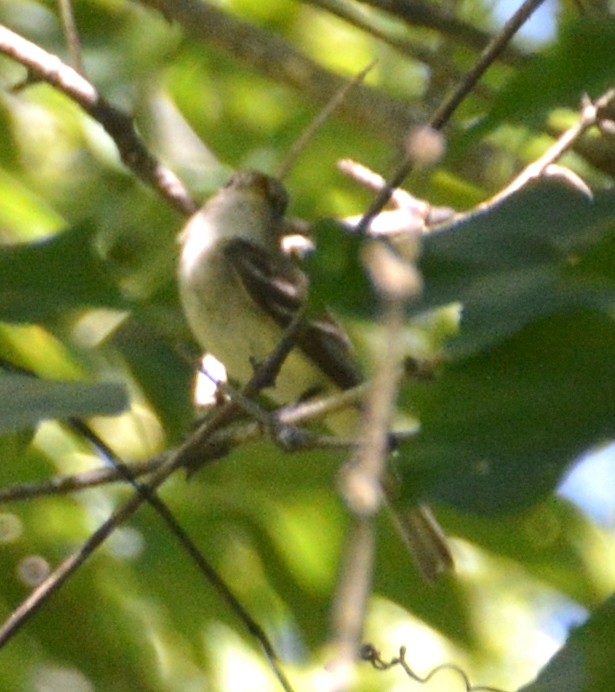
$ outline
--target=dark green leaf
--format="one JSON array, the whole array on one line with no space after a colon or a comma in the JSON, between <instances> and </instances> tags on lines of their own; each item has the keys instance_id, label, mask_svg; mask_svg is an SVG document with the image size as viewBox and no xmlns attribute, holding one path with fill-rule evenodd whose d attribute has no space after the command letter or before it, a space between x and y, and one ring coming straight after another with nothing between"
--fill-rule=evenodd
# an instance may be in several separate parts
<instances>
[{"instance_id":1,"label":"dark green leaf","mask_svg":"<svg viewBox=\"0 0 615 692\"><path fill-rule=\"evenodd\" d=\"M571 313L544 320L525 329L489 352L448 364L435 382L410 385L403 391L402 402L407 408L417 412L421 421L421 433L401 451L400 470L410 486L418 490L428 488L431 494L466 511L491 513L530 506L550 492L573 460L588 448L615 435L615 323L610 316L593 313Z\"/></svg>"},{"instance_id":2,"label":"dark green leaf","mask_svg":"<svg viewBox=\"0 0 615 692\"><path fill-rule=\"evenodd\" d=\"M522 692L595 692L615 689L615 669L613 662L615 655L615 597L612 596L597 610L585 624L573 631L563 649L558 652L541 672L536 681L522 688Z\"/></svg>"},{"instance_id":3,"label":"dark green leaf","mask_svg":"<svg viewBox=\"0 0 615 692\"><path fill-rule=\"evenodd\" d=\"M420 264L425 280L425 292L418 310L458 302L463 306L461 331L451 343L449 353L458 357L472 353L498 342L534 321L555 313L580 307L607 309L615 302L615 215L615 194L611 191L598 194L593 201L562 182L546 180L529 186L488 211L476 214L458 224L426 237Z\"/></svg>"},{"instance_id":4,"label":"dark green leaf","mask_svg":"<svg viewBox=\"0 0 615 692\"><path fill-rule=\"evenodd\" d=\"M126 409L128 402L126 390L123 385L112 383L93 384L80 382L62 382L42 380L20 374L7 374L0 377L0 432L10 432L33 426L46 419L63 419L74 416L86 418L97 415L115 415Z\"/></svg>"},{"instance_id":5,"label":"dark green leaf","mask_svg":"<svg viewBox=\"0 0 615 692\"><path fill-rule=\"evenodd\" d=\"M186 427L192 424L195 413L194 405L191 398L196 367L192 368L186 359L164 339L161 333L144 322L129 319L113 334L112 344L121 352L138 384L159 416L170 439L176 441L187 432Z\"/></svg>"},{"instance_id":6,"label":"dark green leaf","mask_svg":"<svg viewBox=\"0 0 615 692\"><path fill-rule=\"evenodd\" d=\"M115 308L126 308L126 302L112 281L102 259L97 255L93 246L94 228L83 224L41 241L0 248L0 320L10 322L39 322L64 310L86 306L95 306Z\"/></svg>"},{"instance_id":7,"label":"dark green leaf","mask_svg":"<svg viewBox=\"0 0 615 692\"><path fill-rule=\"evenodd\" d=\"M322 310L325 306L346 314L373 316L376 304L374 294L360 260L361 239L338 223L330 220L324 220L311 227L317 242L317 251L306 262L311 281L310 301L317 310Z\"/></svg>"}]
</instances>

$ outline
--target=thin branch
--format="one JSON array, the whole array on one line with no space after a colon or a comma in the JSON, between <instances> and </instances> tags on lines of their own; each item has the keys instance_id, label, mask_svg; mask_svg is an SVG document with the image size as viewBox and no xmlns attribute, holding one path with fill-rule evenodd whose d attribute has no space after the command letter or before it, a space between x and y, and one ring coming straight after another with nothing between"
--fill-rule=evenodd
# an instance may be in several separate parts
<instances>
[{"instance_id":1,"label":"thin branch","mask_svg":"<svg viewBox=\"0 0 615 692\"><path fill-rule=\"evenodd\" d=\"M574 152L581 157L596 170L609 177L615 180L615 132L602 131L602 137L584 137L575 141L573 148ZM562 129L548 123L545 127L546 133L555 139L562 135Z\"/></svg>"},{"instance_id":2,"label":"thin branch","mask_svg":"<svg viewBox=\"0 0 615 692\"><path fill-rule=\"evenodd\" d=\"M302 153L318 131L326 123L333 113L343 102L353 88L362 82L373 67L375 63L372 62L357 74L354 79L346 83L342 89L335 94L301 134L301 135L293 144L285 155L284 160L279 168L277 177L281 181L286 177Z\"/></svg>"},{"instance_id":3,"label":"thin branch","mask_svg":"<svg viewBox=\"0 0 615 692\"><path fill-rule=\"evenodd\" d=\"M75 70L64 63L56 56L48 52L0 24L0 52L25 66L29 72L62 92L81 107L84 111L100 124L112 138L125 165L133 171L138 178L154 189L184 215L188 216L196 211L197 207L184 186L174 173L159 162L148 150L136 131L133 119L107 102L97 91L95 87Z\"/></svg>"},{"instance_id":4,"label":"thin branch","mask_svg":"<svg viewBox=\"0 0 615 692\"><path fill-rule=\"evenodd\" d=\"M453 218L455 214L454 210L448 207L434 207L427 202L415 197L402 188L395 188L392 193L389 202L392 211L382 211L372 222L367 231L370 237L389 237L416 232L426 232L432 226ZM341 171L372 191L378 193L387 185L386 180L381 176L365 166L350 159L345 159L338 162L338 167ZM355 231L361 221L362 215L343 218L343 223Z\"/></svg>"},{"instance_id":5,"label":"thin branch","mask_svg":"<svg viewBox=\"0 0 615 692\"><path fill-rule=\"evenodd\" d=\"M526 0L506 24L498 35L493 38L482 54L477 63L464 80L457 85L453 91L443 102L430 118L428 125L437 131L441 131L447 124L455 112L480 78L510 42L515 34L544 0ZM387 184L377 196L364 215L357 228L358 232L366 232L374 218L381 212L388 202L394 189L399 188L414 166L414 161L411 155L407 153Z\"/></svg>"},{"instance_id":6,"label":"thin branch","mask_svg":"<svg viewBox=\"0 0 615 692\"><path fill-rule=\"evenodd\" d=\"M506 23L498 33L488 44L482 52L476 64L445 100L432 116L429 122L430 126L437 130L441 130L448 122L461 103L472 90L482 76L505 50L516 33L545 0L525 0L521 6Z\"/></svg>"},{"instance_id":7,"label":"thin branch","mask_svg":"<svg viewBox=\"0 0 615 692\"><path fill-rule=\"evenodd\" d=\"M413 0L409 2L405 0L359 0L359 1L382 10L402 19L410 25L427 27L447 36L450 40L461 43L475 50L482 50L491 42L492 38L489 34L457 18L439 7L437 3L420 0ZM513 46L508 46L498 57L509 64L517 66L523 63L526 57Z\"/></svg>"},{"instance_id":8,"label":"thin branch","mask_svg":"<svg viewBox=\"0 0 615 692\"><path fill-rule=\"evenodd\" d=\"M449 61L443 61L441 52L427 47L420 42L407 37L407 30L403 26L403 32L395 32L390 29L390 18L386 16L386 22L381 21L381 17L373 11L369 12L346 0L300 0L306 4L312 5L332 14L370 35L387 44L402 54L437 69L445 71L452 78L461 78L462 72L459 67ZM403 39L399 34L403 33Z\"/></svg>"},{"instance_id":9,"label":"thin branch","mask_svg":"<svg viewBox=\"0 0 615 692\"><path fill-rule=\"evenodd\" d=\"M332 677L330 689L340 691L351 688L354 665L358 658L368 600L371 589L375 550L375 534L372 516L354 516L345 544L345 548L342 560L342 567L335 595L332 617L332 637L334 660L327 667Z\"/></svg>"},{"instance_id":10,"label":"thin branch","mask_svg":"<svg viewBox=\"0 0 615 692\"><path fill-rule=\"evenodd\" d=\"M276 411L273 419L268 412L254 410L256 405L252 400L270 380L273 373L277 373L287 355L293 347L295 331L301 326L300 315L297 315L270 356L257 370L251 380L240 393L229 388L230 401L207 417L186 442L182 453L183 463L189 474L193 474L205 464L227 452L235 446L261 435L264 427L271 433L278 426L287 427L322 419L334 411L352 407L364 394L366 385L361 385L352 389L318 400L301 403L293 407L285 407ZM297 438L285 438L292 440L292 446L286 443L283 429L280 435L274 435L274 440L283 445L286 451L295 451L320 448L333 448L348 447L348 442L313 436L306 431ZM236 428L224 435L215 435L244 411L257 418L240 429Z\"/></svg>"},{"instance_id":11,"label":"thin branch","mask_svg":"<svg viewBox=\"0 0 615 692\"><path fill-rule=\"evenodd\" d=\"M67 494L110 483L125 482L125 475L115 467L102 467L78 474L55 477L43 482L19 484L0 489L0 504L30 500L37 497ZM263 423L252 420L213 432L209 419L202 424L207 425L206 439L197 431L193 434L197 439L188 438L184 452L185 464L194 455L199 467L217 460L234 448L263 437ZM364 383L358 387L333 395L277 410L273 414L263 411L258 417L262 419L273 415L280 426L289 428L324 419L333 412L354 407L365 395L370 383ZM319 449L327 450L355 448L356 440L345 440L331 436L303 435L297 436L278 434L273 440L283 445L286 452L295 452ZM132 477L137 478L154 472L166 462L168 455L164 454L141 462L130 463L127 467ZM286 442L290 437L292 444Z\"/></svg>"},{"instance_id":12,"label":"thin branch","mask_svg":"<svg viewBox=\"0 0 615 692\"><path fill-rule=\"evenodd\" d=\"M299 310L284 331L280 340L271 354L256 369L253 376L241 392L233 392L232 388L228 388L231 398L227 405L223 407L206 419L204 423L193 435L193 443L185 451L185 466L190 474L196 472L202 465L202 450L211 444L211 434L226 425L236 417L238 413L244 411L255 417L263 424L264 418L255 408L256 404L251 401L256 396L265 388L273 385L283 364L295 345L295 340L297 333L302 326L303 316L303 310ZM267 423L272 422L269 416ZM216 385L220 384L213 380Z\"/></svg>"},{"instance_id":13,"label":"thin branch","mask_svg":"<svg viewBox=\"0 0 615 692\"><path fill-rule=\"evenodd\" d=\"M85 77L85 72L79 36L74 16L74 12L72 4L72 0L59 0L60 15L65 36L71 59L72 65L76 71Z\"/></svg>"},{"instance_id":14,"label":"thin branch","mask_svg":"<svg viewBox=\"0 0 615 692\"><path fill-rule=\"evenodd\" d=\"M167 527L196 565L209 584L214 588L253 636L259 641L276 676L284 689L288 691L292 690L281 668L273 647L265 633L237 598L223 579L208 561L177 520L165 502L158 497L156 490L181 464L173 465L173 454L167 457L168 463L160 463L148 483L141 483L135 477L130 466L126 465L100 437L92 430L90 426L79 418L71 417L66 421L70 428L89 441L123 479L131 484L137 494L122 508L117 511L95 532L81 549L58 567L12 614L0 631L0 648L11 638L52 593L56 591L69 577L123 521L127 520L144 502L150 505L163 520ZM2 367L34 377L35 373L2 359Z\"/></svg>"},{"instance_id":15,"label":"thin branch","mask_svg":"<svg viewBox=\"0 0 615 692\"><path fill-rule=\"evenodd\" d=\"M585 98L582 105L579 120L559 137L553 145L540 157L529 165L507 186L472 212L482 211L499 203L526 185L532 180L543 176L553 170L554 165L590 129L594 127L600 127L605 114L615 102L615 88L609 90L595 101ZM591 192L582 180L566 169L558 168L554 171L565 177L583 192L591 196ZM607 113L607 122L613 122Z\"/></svg>"},{"instance_id":16,"label":"thin branch","mask_svg":"<svg viewBox=\"0 0 615 692\"><path fill-rule=\"evenodd\" d=\"M29 620L64 583L94 552L118 527L134 514L145 501L143 496L136 494L133 498L118 509L93 533L79 551L73 554L56 568L13 612L0 629L0 647L4 646ZM153 480L147 485L151 492L156 490L174 470L170 463L157 471Z\"/></svg>"},{"instance_id":17,"label":"thin branch","mask_svg":"<svg viewBox=\"0 0 615 692\"><path fill-rule=\"evenodd\" d=\"M0 505L33 499L39 497L68 494L82 490L112 483L125 482L125 476L116 468L107 466L78 474L54 477L44 482L19 484L0 489ZM129 467L131 475L136 478L149 473L160 467L164 460L162 456L139 463L131 463Z\"/></svg>"},{"instance_id":18,"label":"thin branch","mask_svg":"<svg viewBox=\"0 0 615 692\"><path fill-rule=\"evenodd\" d=\"M145 502L154 503L159 514L168 521L168 508L156 497L155 492L172 474L184 465L184 450L190 445L189 441L169 455L165 463L153 473L147 484L139 484L140 490L130 500L120 507L93 533L81 548L62 563L15 610L0 629L0 648L9 641L44 604L117 528L128 520ZM230 590L226 584L194 545L191 540L179 525L175 524L174 532L199 568L224 601L261 645L274 672L284 690L292 692L292 688L280 666L279 660L271 643L265 633Z\"/></svg>"},{"instance_id":19,"label":"thin branch","mask_svg":"<svg viewBox=\"0 0 615 692\"><path fill-rule=\"evenodd\" d=\"M284 690L291 692L292 689L279 665L277 655L265 632L252 617L214 567L206 558L177 520L165 502L161 500L152 487L152 482L145 484L138 482L131 473L131 469L119 459L112 451L84 422L77 419L70 419L70 426L79 432L95 446L136 490L139 497L146 501L164 521L167 527L198 568L207 581L217 592L248 630L261 644L272 668Z\"/></svg>"}]
</instances>

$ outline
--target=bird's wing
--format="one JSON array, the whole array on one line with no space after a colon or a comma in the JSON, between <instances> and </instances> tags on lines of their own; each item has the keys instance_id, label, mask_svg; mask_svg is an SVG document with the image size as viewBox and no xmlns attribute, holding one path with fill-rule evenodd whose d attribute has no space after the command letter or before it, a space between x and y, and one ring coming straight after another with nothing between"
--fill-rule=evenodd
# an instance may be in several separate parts
<instances>
[{"instance_id":1,"label":"bird's wing","mask_svg":"<svg viewBox=\"0 0 615 692\"><path fill-rule=\"evenodd\" d=\"M308 278L295 262L283 255L273 256L263 248L243 239L234 239L226 244L224 251L225 257L234 270L247 293L256 304L255 308L263 310L282 328L286 328L307 301L309 285ZM363 378L351 343L346 333L330 314L326 313L314 319L307 319L297 333L295 341L297 346L311 360L341 389L350 388L360 383Z\"/></svg>"},{"instance_id":2,"label":"bird's wing","mask_svg":"<svg viewBox=\"0 0 615 692\"><path fill-rule=\"evenodd\" d=\"M258 245L242 239L234 239L225 243L224 252L225 258L234 271L248 295L258 308L270 316L282 327L286 327L306 302L308 289L307 277L292 262L273 256L266 250Z\"/></svg>"}]
</instances>

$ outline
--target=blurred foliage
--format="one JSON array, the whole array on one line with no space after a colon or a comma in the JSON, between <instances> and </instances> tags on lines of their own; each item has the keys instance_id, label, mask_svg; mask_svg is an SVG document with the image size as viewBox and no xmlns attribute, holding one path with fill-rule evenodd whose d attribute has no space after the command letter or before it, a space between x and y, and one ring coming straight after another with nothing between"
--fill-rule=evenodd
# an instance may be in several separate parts
<instances>
[{"instance_id":1,"label":"blurred foliage","mask_svg":"<svg viewBox=\"0 0 615 692\"><path fill-rule=\"evenodd\" d=\"M432 501L454 542L459 572L431 589L421 582L385 516L379 524L377 561L366 637L388 660L406 645L409 664L422 676L446 660L460 665L475 683L511 689L544 690L588 691L613 689L614 537L554 491L579 456L614 437L614 196L607 168L586 149L567 160L596 192L592 201L559 181L536 184L501 203L427 235L420 262L426 290L408 317L408 353L432 366L431 380L407 383L400 396L400 412L421 422L418 434L397 450L396 465L406 498ZM189 353L195 351L178 303L175 286L176 236L184 220L121 165L113 141L73 103L45 83L25 84L26 69L0 55L0 359L39 374L40 382L0 373L0 488L84 472L105 464L88 443L61 421L68 415L92 416L93 429L126 461L146 460L178 443L193 426ZM147 506L113 536L1 651L0 688L29 690L274 690L277 685L255 644ZM342 452L288 454L265 442L254 442L192 478L174 477L160 491L180 522L274 641L298 690L325 687L330 608L349 519L335 488ZM290 147L326 101L292 89L234 51L197 40L150 8L155 2L83 0L74 6L87 76L113 105L133 114L147 144L201 200L238 168L253 167L275 174ZM408 189L433 204L471 210L552 143L541 127L574 120L583 91L596 98L610 78L614 20L600 1L584 3L601 17L578 17L578 3L565 3L557 9L558 35L544 46L517 41L517 61L495 64L448 128L449 152L435 169L415 172ZM351 0L329 4L356 11L384 35L379 39L306 1L284 0L218 2L223 11L283 39L325 68L349 78L377 58L367 81L382 101L426 118L473 62L481 49L444 30L412 26L367 4ZM0 514L0 612L5 619L30 593L32 557L53 568L76 549L131 491L118 484L4 505ZM345 109L329 121L307 148L287 180L292 214L314 221L361 213L372 196L336 171L337 160L350 157L386 175L400 155L400 134ZM329 304L348 322L368 372L381 340L376 321L380 306L360 266L361 244L329 220L314 224L320 250L312 260L315 304ZM0 6L0 21L68 62L69 56L56 1L6 0ZM489 2L424 3L446 7L470 26L494 33L499 25ZM376 672L364 664L357 690L422 689L399 669ZM442 671L429 683L429 690L462 689L460 679ZM589 617L550 662L570 627Z\"/></svg>"},{"instance_id":2,"label":"blurred foliage","mask_svg":"<svg viewBox=\"0 0 615 692\"><path fill-rule=\"evenodd\" d=\"M604 644L611 639L615 603L612 596L597 610L590 621L572 633L566 645L549 663L534 683L523 688L524 692L548 692L565 689L593 690L607 689L612 685L613 675L608 657L604 655ZM591 660L591 665L586 664Z\"/></svg>"}]
</instances>

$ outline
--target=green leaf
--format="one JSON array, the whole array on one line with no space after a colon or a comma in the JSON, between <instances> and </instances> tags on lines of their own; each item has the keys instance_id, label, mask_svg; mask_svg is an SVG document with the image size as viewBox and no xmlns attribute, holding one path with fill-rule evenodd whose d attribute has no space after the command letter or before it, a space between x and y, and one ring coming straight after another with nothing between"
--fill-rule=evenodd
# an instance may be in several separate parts
<instances>
[{"instance_id":1,"label":"green leaf","mask_svg":"<svg viewBox=\"0 0 615 692\"><path fill-rule=\"evenodd\" d=\"M333 220L323 220L314 225L311 230L317 241L317 252L306 260L307 270L311 280L310 301L316 310L321 310L325 307L330 307L334 310L346 314L373 316L376 308L375 296L360 259L361 238Z\"/></svg>"},{"instance_id":2,"label":"green leaf","mask_svg":"<svg viewBox=\"0 0 615 692\"><path fill-rule=\"evenodd\" d=\"M599 193L593 201L561 181L545 180L530 185L491 209L473 215L459 223L425 237L420 265L425 281L425 290L421 303L412 309L419 311L457 302L463 305L461 329L458 336L450 343L448 351L451 356L463 357L497 343L534 321L556 313L583 307L609 309L615 300L615 194L611 191Z\"/></svg>"},{"instance_id":3,"label":"green leaf","mask_svg":"<svg viewBox=\"0 0 615 692\"><path fill-rule=\"evenodd\" d=\"M615 653L615 597L612 596L597 610L585 624L573 631L564 647L555 655L533 683L522 688L521 692L586 692L615 689L615 668L612 663Z\"/></svg>"},{"instance_id":4,"label":"green leaf","mask_svg":"<svg viewBox=\"0 0 615 692\"><path fill-rule=\"evenodd\" d=\"M111 383L94 384L79 382L62 382L43 380L19 374L7 374L0 377L0 433L10 432L37 425L41 421L47 419L64 419L74 416L85 418L97 415L115 415L126 409L128 405L128 399L125 387L119 384Z\"/></svg>"},{"instance_id":5,"label":"green leaf","mask_svg":"<svg viewBox=\"0 0 615 692\"><path fill-rule=\"evenodd\" d=\"M488 554L505 558L508 564L516 563L522 565L524 572L588 609L596 607L604 598L603 581L590 566L591 560L582 546L597 544L605 540L605 531L596 526L576 505L557 495L551 495L544 501L526 511L484 516L458 512L449 507L436 507L439 521L455 535L461 537ZM605 572L611 568L605 563Z\"/></svg>"},{"instance_id":6,"label":"green leaf","mask_svg":"<svg viewBox=\"0 0 615 692\"><path fill-rule=\"evenodd\" d=\"M187 427L192 425L195 415L195 408L192 400L193 384L195 370L176 348L163 338L163 334L145 321L141 322L131 317L124 322L113 334L110 341L124 357L133 376L160 418L171 441L178 441L187 431Z\"/></svg>"},{"instance_id":7,"label":"green leaf","mask_svg":"<svg viewBox=\"0 0 615 692\"><path fill-rule=\"evenodd\" d=\"M406 492L424 492L469 512L496 513L530 506L550 493L573 460L590 447L615 436L615 323L611 317L598 313L581 312L555 316L528 327L488 352L447 364L435 382L408 385L401 394L402 405L418 414L422 428L415 439L407 443L400 452L400 473L407 483Z\"/></svg>"},{"instance_id":8,"label":"green leaf","mask_svg":"<svg viewBox=\"0 0 615 692\"><path fill-rule=\"evenodd\" d=\"M81 225L41 241L31 243L0 247L0 320L10 322L39 322L68 309L86 306L95 306L121 309L128 306L110 276L104 261L96 254L93 244L94 228L89 225Z\"/></svg>"}]
</instances>

